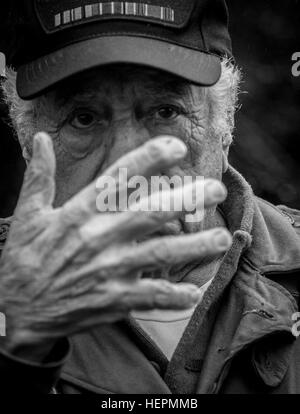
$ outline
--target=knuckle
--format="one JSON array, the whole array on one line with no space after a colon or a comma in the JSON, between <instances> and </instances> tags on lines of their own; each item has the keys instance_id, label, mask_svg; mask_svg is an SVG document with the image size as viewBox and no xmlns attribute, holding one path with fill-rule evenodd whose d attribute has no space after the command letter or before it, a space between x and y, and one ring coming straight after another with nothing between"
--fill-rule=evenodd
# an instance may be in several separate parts
<instances>
[{"instance_id":1,"label":"knuckle","mask_svg":"<svg viewBox=\"0 0 300 414\"><path fill-rule=\"evenodd\" d=\"M96 242L95 237L91 234L90 229L85 226L78 228L77 235L79 242L80 240L81 251L86 253L95 253L96 251Z\"/></svg>"},{"instance_id":2,"label":"knuckle","mask_svg":"<svg viewBox=\"0 0 300 414\"><path fill-rule=\"evenodd\" d=\"M149 307L151 307L152 300L151 295L152 294L145 295L137 289L137 290L132 287L131 287L130 291L125 290L122 295L120 299L120 304L122 308L123 311L127 311L127 312L131 310L139 307L142 305Z\"/></svg>"},{"instance_id":3,"label":"knuckle","mask_svg":"<svg viewBox=\"0 0 300 414\"><path fill-rule=\"evenodd\" d=\"M203 254L206 253L209 248L210 248L212 239L211 235L206 233L207 232L203 232L203 234L200 234L197 240L197 238L196 237L197 243L196 242L195 245L197 245L197 251ZM192 239L193 246L194 244L194 242Z\"/></svg>"},{"instance_id":4,"label":"knuckle","mask_svg":"<svg viewBox=\"0 0 300 414\"><path fill-rule=\"evenodd\" d=\"M155 161L160 160L164 158L164 152L158 142L148 142L146 148L147 154L150 160L151 161Z\"/></svg>"},{"instance_id":5,"label":"knuckle","mask_svg":"<svg viewBox=\"0 0 300 414\"><path fill-rule=\"evenodd\" d=\"M158 246L156 246L153 252L156 262L158 266L163 266L172 263L173 259L172 249L171 249L167 240L161 240Z\"/></svg>"},{"instance_id":6,"label":"knuckle","mask_svg":"<svg viewBox=\"0 0 300 414\"><path fill-rule=\"evenodd\" d=\"M120 168L128 168L133 170L134 171L138 171L138 170L140 166L140 161L138 153L138 151L132 151L125 156L122 163L117 163L118 171Z\"/></svg>"},{"instance_id":7,"label":"knuckle","mask_svg":"<svg viewBox=\"0 0 300 414\"><path fill-rule=\"evenodd\" d=\"M176 291L169 282L161 280L159 285L161 286L157 287L157 291L155 292L154 299L156 303L162 306L165 306L169 304L172 299L174 299L174 294L175 296Z\"/></svg>"},{"instance_id":8,"label":"knuckle","mask_svg":"<svg viewBox=\"0 0 300 414\"><path fill-rule=\"evenodd\" d=\"M204 190L205 202L210 204L215 203L221 202L225 199L227 194L226 187L220 181L212 179L208 179L210 180L206 180Z\"/></svg>"},{"instance_id":9,"label":"knuckle","mask_svg":"<svg viewBox=\"0 0 300 414\"><path fill-rule=\"evenodd\" d=\"M169 282L165 280L161 280L159 283L159 291L166 294L170 294L172 293L174 289L173 285Z\"/></svg>"}]
</instances>

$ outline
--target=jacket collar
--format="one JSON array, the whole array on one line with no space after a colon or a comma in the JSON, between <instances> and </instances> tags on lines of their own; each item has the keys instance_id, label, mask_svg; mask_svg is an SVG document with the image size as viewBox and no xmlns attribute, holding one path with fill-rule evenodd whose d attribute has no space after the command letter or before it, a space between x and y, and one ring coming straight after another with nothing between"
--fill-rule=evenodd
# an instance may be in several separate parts
<instances>
[{"instance_id":1,"label":"jacket collar","mask_svg":"<svg viewBox=\"0 0 300 414\"><path fill-rule=\"evenodd\" d=\"M271 272L291 272L300 271L300 240L299 229L297 229L297 222L287 215L285 211L255 196L254 195L251 187L241 175L230 166L226 174L224 174L223 179L228 191L228 197L221 207L227 220L229 230L233 233L238 230L248 235L248 241L244 247L245 257L254 267L264 274Z\"/></svg>"}]
</instances>

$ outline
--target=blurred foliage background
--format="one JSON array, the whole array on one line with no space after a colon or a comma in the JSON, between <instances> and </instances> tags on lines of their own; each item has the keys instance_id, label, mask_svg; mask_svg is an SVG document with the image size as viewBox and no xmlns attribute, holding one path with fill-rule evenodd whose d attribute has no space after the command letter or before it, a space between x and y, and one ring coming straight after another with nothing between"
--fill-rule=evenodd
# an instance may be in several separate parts
<instances>
[{"instance_id":1,"label":"blurred foliage background","mask_svg":"<svg viewBox=\"0 0 300 414\"><path fill-rule=\"evenodd\" d=\"M236 62L243 69L244 77L240 99L241 107L236 116L235 140L231 150L230 158L232 165L238 169L251 184L256 194L276 204L284 204L300 209L300 149L298 144L300 136L300 77L294 77L291 72L293 53L300 52L300 0L251 0L246 1L236 0L227 0L230 14L230 25ZM6 109L2 102L0 109L0 218L12 214L18 195L24 170L24 165L18 143L6 122Z\"/></svg>"},{"instance_id":2,"label":"blurred foliage background","mask_svg":"<svg viewBox=\"0 0 300 414\"><path fill-rule=\"evenodd\" d=\"M256 194L276 204L286 204L300 210L300 77L293 77L291 70L293 64L292 55L296 52L300 52L300 0L253 0L249 1L227 0L230 13L230 26L233 43L233 48L237 63L243 69L244 77L240 99L242 106L236 117L236 125L235 142L231 150L231 162L247 179L251 184Z\"/></svg>"}]
</instances>

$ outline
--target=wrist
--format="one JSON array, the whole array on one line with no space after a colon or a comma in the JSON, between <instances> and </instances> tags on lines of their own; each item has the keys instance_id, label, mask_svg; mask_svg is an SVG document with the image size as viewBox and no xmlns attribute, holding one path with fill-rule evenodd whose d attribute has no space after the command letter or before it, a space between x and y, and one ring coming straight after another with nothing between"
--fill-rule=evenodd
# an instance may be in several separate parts
<instances>
[{"instance_id":1,"label":"wrist","mask_svg":"<svg viewBox=\"0 0 300 414\"><path fill-rule=\"evenodd\" d=\"M28 360L34 362L42 362L49 354L57 341L54 339L49 340L41 337L41 335L35 333L26 326L23 318L21 317L20 312L16 312L13 306L3 306L2 303L0 315L3 316L1 320L0 345L0 351L15 357Z\"/></svg>"},{"instance_id":2,"label":"wrist","mask_svg":"<svg viewBox=\"0 0 300 414\"><path fill-rule=\"evenodd\" d=\"M10 332L5 336L0 337L0 352L2 351L6 354L33 362L43 362L51 352L56 342L55 340L47 341L41 341L33 340L33 336L29 334L15 334L12 332Z\"/></svg>"}]
</instances>

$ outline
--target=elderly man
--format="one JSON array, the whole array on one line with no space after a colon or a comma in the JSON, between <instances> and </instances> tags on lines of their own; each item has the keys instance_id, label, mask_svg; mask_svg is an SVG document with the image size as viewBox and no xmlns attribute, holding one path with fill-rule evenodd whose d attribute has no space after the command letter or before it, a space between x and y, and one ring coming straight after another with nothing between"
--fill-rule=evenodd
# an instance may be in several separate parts
<instances>
[{"instance_id":1,"label":"elderly man","mask_svg":"<svg viewBox=\"0 0 300 414\"><path fill-rule=\"evenodd\" d=\"M109 2L29 0L17 3L6 19L14 22L14 46L5 50L10 62L3 88L13 122L28 166L14 218L2 220L2 233L9 233L2 252L0 274L0 310L6 319L6 336L0 337L0 390L21 392L182 394L197 393L300 393L300 347L295 326L298 309L300 263L299 214L284 207L279 209L255 197L246 180L228 164L228 151L231 143L240 72L233 64L227 24L227 10L223 0L145 0L133 2ZM167 184L174 177L193 179L183 186L169 186L136 199L128 210L101 211L97 198L103 189L99 189L99 178L110 177L118 186L106 188L106 192L117 199L126 188L130 197L129 179L139 176L149 183L153 177L163 177ZM143 202L152 200L160 208L142 209ZM167 208L175 200L180 209ZM126 180L118 173L126 170ZM191 195L193 203L183 202Z\"/></svg>"}]
</instances>

